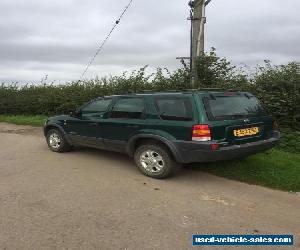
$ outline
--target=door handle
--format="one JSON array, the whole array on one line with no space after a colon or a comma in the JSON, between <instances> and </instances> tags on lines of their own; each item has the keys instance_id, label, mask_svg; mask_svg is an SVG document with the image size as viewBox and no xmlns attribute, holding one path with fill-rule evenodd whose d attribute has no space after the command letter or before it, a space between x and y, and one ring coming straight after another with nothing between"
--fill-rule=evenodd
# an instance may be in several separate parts
<instances>
[{"instance_id":1,"label":"door handle","mask_svg":"<svg viewBox=\"0 0 300 250\"><path fill-rule=\"evenodd\" d=\"M103 114L95 114L97 115L93 115L90 117L97 118L103 118Z\"/></svg>"},{"instance_id":2,"label":"door handle","mask_svg":"<svg viewBox=\"0 0 300 250\"><path fill-rule=\"evenodd\" d=\"M139 128L139 125L128 125L125 127L130 128Z\"/></svg>"},{"instance_id":3,"label":"door handle","mask_svg":"<svg viewBox=\"0 0 300 250\"><path fill-rule=\"evenodd\" d=\"M89 125L94 126L98 126L98 123L89 123Z\"/></svg>"}]
</instances>

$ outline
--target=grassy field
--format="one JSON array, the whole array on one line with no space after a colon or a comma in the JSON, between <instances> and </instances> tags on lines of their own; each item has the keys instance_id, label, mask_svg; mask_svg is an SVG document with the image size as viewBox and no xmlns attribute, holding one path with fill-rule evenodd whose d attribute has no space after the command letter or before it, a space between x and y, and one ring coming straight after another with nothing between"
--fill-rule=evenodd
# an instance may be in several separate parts
<instances>
[{"instance_id":1,"label":"grassy field","mask_svg":"<svg viewBox=\"0 0 300 250\"><path fill-rule=\"evenodd\" d=\"M300 154L285 152L279 149L275 149L265 153L255 155L242 160L231 161L227 162L204 164L194 164L192 167L197 170L208 172L215 175L252 184L255 184L282 190L289 191L300 192ZM7 122L20 125L25 125L42 126L47 116L6 116L0 115L0 122Z\"/></svg>"},{"instance_id":2,"label":"grassy field","mask_svg":"<svg viewBox=\"0 0 300 250\"><path fill-rule=\"evenodd\" d=\"M25 125L38 126L42 126L47 118L46 116L41 116L43 115L37 116L25 116L21 115L13 116L4 115L0 115L0 122L6 122L19 125Z\"/></svg>"},{"instance_id":3,"label":"grassy field","mask_svg":"<svg viewBox=\"0 0 300 250\"><path fill-rule=\"evenodd\" d=\"M259 154L240 160L230 161L226 162L203 164L194 164L192 169L208 172L212 174L230 179L248 183L251 184L255 184L282 190L287 191L300 192L300 154L290 153L275 149L264 153Z\"/></svg>"}]
</instances>

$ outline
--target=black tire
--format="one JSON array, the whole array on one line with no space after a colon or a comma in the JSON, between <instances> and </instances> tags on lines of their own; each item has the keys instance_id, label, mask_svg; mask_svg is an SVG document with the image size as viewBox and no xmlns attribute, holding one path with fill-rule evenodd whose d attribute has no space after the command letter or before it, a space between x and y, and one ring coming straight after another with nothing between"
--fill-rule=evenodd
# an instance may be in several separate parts
<instances>
[{"instance_id":1,"label":"black tire","mask_svg":"<svg viewBox=\"0 0 300 250\"><path fill-rule=\"evenodd\" d=\"M145 144L138 147L134 154L134 159L137 166L142 173L147 176L158 179L163 179L169 177L173 175L180 169L181 165L174 160L171 154L167 148L161 145ZM147 163L141 159L143 155L143 158L148 160ZM147 158L146 155L152 156ZM157 161L161 159L163 161Z\"/></svg>"},{"instance_id":2,"label":"black tire","mask_svg":"<svg viewBox=\"0 0 300 250\"><path fill-rule=\"evenodd\" d=\"M60 153L65 152L71 151L72 147L67 141L62 133L57 129L50 129L47 133L46 138L48 146L51 151ZM59 144L58 142L56 146L53 145L55 144L51 142L51 136L54 136L59 139Z\"/></svg>"}]
</instances>

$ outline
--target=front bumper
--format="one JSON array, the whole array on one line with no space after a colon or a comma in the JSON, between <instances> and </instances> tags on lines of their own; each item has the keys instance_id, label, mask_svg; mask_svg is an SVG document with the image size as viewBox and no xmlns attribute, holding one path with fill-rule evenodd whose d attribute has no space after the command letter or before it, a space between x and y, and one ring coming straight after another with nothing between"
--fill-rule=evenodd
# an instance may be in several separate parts
<instances>
[{"instance_id":1,"label":"front bumper","mask_svg":"<svg viewBox=\"0 0 300 250\"><path fill-rule=\"evenodd\" d=\"M262 140L255 142L247 143L239 145L233 145L220 147L220 149L213 151L210 146L215 142L209 142L205 143L199 142L188 142L178 141L174 142L177 149L178 154L176 158L179 162L183 163L204 162L210 162L223 161L235 159L244 157L258 153L266 151L274 147L279 142L280 136L279 132L275 131L270 139Z\"/></svg>"}]
</instances>

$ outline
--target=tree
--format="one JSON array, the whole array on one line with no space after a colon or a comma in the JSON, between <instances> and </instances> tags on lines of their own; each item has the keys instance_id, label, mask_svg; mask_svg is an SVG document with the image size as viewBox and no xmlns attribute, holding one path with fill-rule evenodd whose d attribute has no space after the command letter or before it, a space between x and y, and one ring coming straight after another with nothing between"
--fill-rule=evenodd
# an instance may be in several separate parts
<instances>
[{"instance_id":1,"label":"tree","mask_svg":"<svg viewBox=\"0 0 300 250\"><path fill-rule=\"evenodd\" d=\"M237 72L236 66L233 66L230 61L225 58L221 58L217 56L215 48L211 48L211 52L205 53L197 59L196 65L198 80L197 87L221 87L225 85L237 83L237 82L242 83L247 83L246 75L241 72Z\"/></svg>"}]
</instances>

